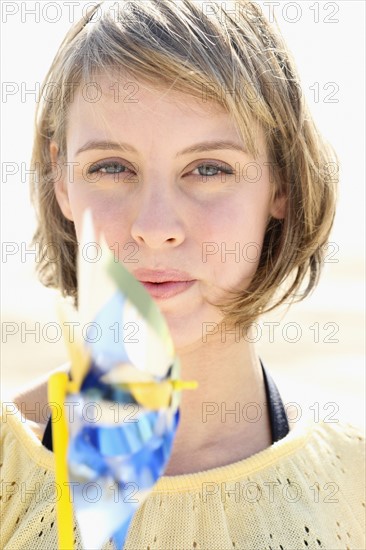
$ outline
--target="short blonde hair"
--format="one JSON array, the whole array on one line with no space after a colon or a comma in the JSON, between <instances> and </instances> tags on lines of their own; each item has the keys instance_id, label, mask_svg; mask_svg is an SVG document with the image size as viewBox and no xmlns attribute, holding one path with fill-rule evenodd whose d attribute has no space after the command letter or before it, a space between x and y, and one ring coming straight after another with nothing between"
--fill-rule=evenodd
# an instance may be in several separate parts
<instances>
[{"instance_id":1,"label":"short blonde hair","mask_svg":"<svg viewBox=\"0 0 366 550\"><path fill-rule=\"evenodd\" d=\"M269 311L289 299L298 301L306 297L317 284L324 258L324 246L327 242L334 218L338 182L337 157L332 147L323 140L312 119L303 96L293 60L278 30L263 17L260 8L253 2L242 0L234 4L240 7L239 17L232 17L232 11L225 12L220 1L202 2L187 0L176 2L168 0L136 0L132 2L118 1L119 10L107 10L104 1L91 9L87 16L74 24L65 37L46 76L41 89L41 97L51 82L61 92L56 101L41 100L37 106L34 143L31 163L35 174L31 181L31 195L38 217L38 224L32 243L38 243L42 251L50 241L61 251L62 261L50 261L46 253L37 266L39 278L45 286L58 288L64 296L72 296L77 307L77 276L76 272L77 242L74 224L64 217L56 200L49 142L53 140L59 145L59 158L66 158L66 136L67 114L75 87L92 80L97 75L113 72L140 80L154 88L175 90L204 101L208 98L226 109L232 116L251 154L256 157L253 122L259 123L264 132L272 170L272 197L286 195L286 214L283 220L272 218L268 221L258 266L248 288L236 292L224 303L219 304L226 324L240 323L247 326L257 318L259 313ZM241 95L221 92L225 89L239 91ZM307 276L305 289L300 287Z\"/></svg>"}]
</instances>

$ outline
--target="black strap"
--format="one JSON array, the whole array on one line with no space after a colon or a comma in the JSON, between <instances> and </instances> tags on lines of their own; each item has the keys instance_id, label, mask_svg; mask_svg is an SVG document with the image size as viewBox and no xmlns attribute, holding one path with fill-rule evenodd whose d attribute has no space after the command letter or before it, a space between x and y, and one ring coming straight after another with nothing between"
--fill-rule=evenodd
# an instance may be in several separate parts
<instances>
[{"instance_id":1,"label":"black strap","mask_svg":"<svg viewBox=\"0 0 366 550\"><path fill-rule=\"evenodd\" d=\"M272 443L273 443L285 437L289 432L289 425L288 421L282 400L276 385L269 373L266 370L261 360L260 361L263 372L263 374L267 399L269 406L269 412L272 436ZM52 428L51 417L50 417L46 426L42 441L42 444L51 451L53 451L52 442Z\"/></svg>"},{"instance_id":2,"label":"black strap","mask_svg":"<svg viewBox=\"0 0 366 550\"><path fill-rule=\"evenodd\" d=\"M42 443L45 447L51 451L53 451L52 440L52 432L51 415L47 423L44 434L43 433Z\"/></svg>"},{"instance_id":3,"label":"black strap","mask_svg":"<svg viewBox=\"0 0 366 550\"><path fill-rule=\"evenodd\" d=\"M269 412L272 436L272 443L273 443L285 437L289 432L289 425L287 417L281 397L277 387L269 372L265 368L260 358L260 362L262 367L267 399L269 406Z\"/></svg>"},{"instance_id":4,"label":"black strap","mask_svg":"<svg viewBox=\"0 0 366 550\"><path fill-rule=\"evenodd\" d=\"M52 437L52 416L50 416L47 423L44 434L43 433L42 443L46 448L53 452ZM71 381L72 380L71 371L69 371L68 374L69 381Z\"/></svg>"}]
</instances>

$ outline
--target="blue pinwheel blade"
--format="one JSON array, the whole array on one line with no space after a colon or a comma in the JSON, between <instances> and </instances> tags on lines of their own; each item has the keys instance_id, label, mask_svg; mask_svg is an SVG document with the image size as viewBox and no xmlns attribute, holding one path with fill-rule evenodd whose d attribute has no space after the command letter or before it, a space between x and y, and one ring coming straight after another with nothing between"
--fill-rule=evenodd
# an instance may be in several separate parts
<instances>
[{"instance_id":1,"label":"blue pinwheel blade","mask_svg":"<svg viewBox=\"0 0 366 550\"><path fill-rule=\"evenodd\" d=\"M73 406L73 418L69 422L68 466L69 478L73 491L75 516L78 522L84 547L99 550L108 539L112 538L118 550L122 550L133 516L149 494L153 486L163 474L169 460L179 420L180 391L173 390L167 383L180 375L179 361L173 352L172 343L164 317L142 285L120 264L115 262L111 251L103 243L102 250L102 261L89 266L80 253L78 262L80 290L80 318L91 327L84 339L90 361L77 394L67 395ZM91 219L87 218L89 225L80 242L94 242ZM141 391L141 384L146 382L156 388L161 384L162 391ZM126 333L126 329L133 329L133 335ZM75 373L77 365L72 365Z\"/></svg>"},{"instance_id":2,"label":"blue pinwheel blade","mask_svg":"<svg viewBox=\"0 0 366 550\"><path fill-rule=\"evenodd\" d=\"M136 422L107 427L94 424L86 419L83 413L86 402L84 406L74 407L75 421L72 427L68 457L69 465L69 477L73 485L76 511L85 546L89 548L99 548L105 541L106 537L114 536L117 547L122 549L127 531L134 514L156 482L163 474L171 453L175 433L179 419L179 408L173 416L173 422L169 429L169 419L166 411L145 411ZM155 428L158 424L158 416L166 421L165 431L157 433ZM91 519L98 512L97 533L92 532ZM126 497L126 488L135 491L133 499Z\"/></svg>"}]
</instances>

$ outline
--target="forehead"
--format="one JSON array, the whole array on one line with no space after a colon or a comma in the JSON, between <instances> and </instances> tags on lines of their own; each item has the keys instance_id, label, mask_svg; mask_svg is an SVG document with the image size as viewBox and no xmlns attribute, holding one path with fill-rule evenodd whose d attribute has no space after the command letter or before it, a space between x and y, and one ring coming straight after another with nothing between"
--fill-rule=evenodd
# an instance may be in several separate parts
<instances>
[{"instance_id":1,"label":"forehead","mask_svg":"<svg viewBox=\"0 0 366 550\"><path fill-rule=\"evenodd\" d=\"M203 118L218 115L230 115L224 107L218 103L197 98L160 85L152 86L143 81L134 78L120 77L116 78L104 76L95 78L91 81L81 84L75 93L69 109L70 116L79 113L97 113L128 116L134 115L138 116L139 112L150 113L163 118L169 116L169 112L178 111L187 116L194 116Z\"/></svg>"},{"instance_id":2,"label":"forehead","mask_svg":"<svg viewBox=\"0 0 366 550\"><path fill-rule=\"evenodd\" d=\"M80 144L88 139L118 139L122 137L124 141L144 143L151 150L152 144L161 143L165 148L190 141L195 142L205 139L235 139L243 141L232 114L217 102L204 100L161 86L152 86L141 80L110 76L96 78L79 86L69 107L67 119L67 136L68 149L75 150ZM258 143L261 149L264 143L260 132L257 132Z\"/></svg>"}]
</instances>

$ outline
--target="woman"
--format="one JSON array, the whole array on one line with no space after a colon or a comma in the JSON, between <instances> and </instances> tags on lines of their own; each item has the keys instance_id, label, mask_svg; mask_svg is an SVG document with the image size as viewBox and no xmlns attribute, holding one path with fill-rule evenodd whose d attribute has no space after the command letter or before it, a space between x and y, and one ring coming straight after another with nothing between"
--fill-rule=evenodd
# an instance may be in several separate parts
<instances>
[{"instance_id":1,"label":"woman","mask_svg":"<svg viewBox=\"0 0 366 550\"><path fill-rule=\"evenodd\" d=\"M324 250L334 219L337 180L332 175L336 156L317 131L303 98L291 57L282 40L253 2L239 2L240 16L238 21L218 2L183 2L157 2L103 3L69 30L46 77L38 113L32 163L39 177L32 181L33 197L40 221L34 239L43 247L51 241L60 251L60 261L51 262L46 255L39 266L42 282L77 300L76 257L83 212L90 207L98 235L102 232L118 259L149 290L167 320L181 364L182 378L198 380L198 390L182 394L180 423L168 468L134 518L124 548L176 549L283 548L361 548L364 543L364 501L355 481L363 476L362 438L356 427L306 421L291 427L275 384L261 363L252 340L252 324L258 317L291 297L305 298L318 282ZM4 480L15 482L16 489L28 480L41 489L54 479L52 447L45 423L36 423L32 432L17 413L5 409ZM53 501L34 496L28 486L25 500L7 484L4 548L57 548ZM47 409L46 383L26 396L17 396L16 403L40 401ZM81 545L77 524L74 544ZM18 460L9 461L10 448Z\"/></svg>"}]
</instances>

